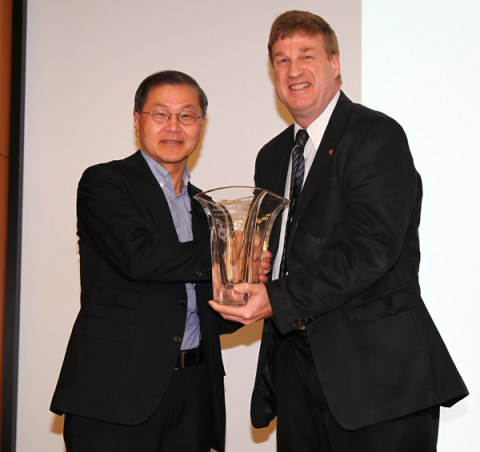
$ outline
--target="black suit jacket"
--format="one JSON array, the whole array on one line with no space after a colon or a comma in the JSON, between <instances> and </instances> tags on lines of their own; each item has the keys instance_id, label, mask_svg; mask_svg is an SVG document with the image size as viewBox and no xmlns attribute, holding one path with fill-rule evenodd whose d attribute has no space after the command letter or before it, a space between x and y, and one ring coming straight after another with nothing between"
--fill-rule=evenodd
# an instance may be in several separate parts
<instances>
[{"instance_id":1,"label":"black suit jacket","mask_svg":"<svg viewBox=\"0 0 480 452\"><path fill-rule=\"evenodd\" d=\"M449 405L469 394L421 298L418 277L420 257L418 234L422 194L421 179L414 166L406 137L401 127L391 118L352 102L341 93L303 188L293 221L286 251L289 275L266 285L274 313L272 319L265 321L258 368L251 409L252 421L256 427L266 426L275 415L274 360L275 343L281 336L305 324L319 380L332 413L343 428L352 430L438 405ZM290 153L294 143L294 130L292 125L266 145L258 154L255 173L256 185L280 194L284 193ZM271 250L277 252L280 229L279 220L272 231Z\"/></svg>"},{"instance_id":2,"label":"black suit jacket","mask_svg":"<svg viewBox=\"0 0 480 452\"><path fill-rule=\"evenodd\" d=\"M195 282L201 330L215 415L220 450L224 449L225 415L223 379L224 375L219 338L219 334L233 331L239 326L225 321L207 305L212 297L209 228L201 206L192 198L192 221L194 241L179 243L167 202L162 190L140 152L123 160L93 166L85 171L79 184L77 206L81 277L81 308L74 326L51 407L55 413L70 413L126 425L138 424L149 417L160 403L173 372L185 326L187 311L185 282ZM188 185L190 197L201 191Z\"/></svg>"}]
</instances>

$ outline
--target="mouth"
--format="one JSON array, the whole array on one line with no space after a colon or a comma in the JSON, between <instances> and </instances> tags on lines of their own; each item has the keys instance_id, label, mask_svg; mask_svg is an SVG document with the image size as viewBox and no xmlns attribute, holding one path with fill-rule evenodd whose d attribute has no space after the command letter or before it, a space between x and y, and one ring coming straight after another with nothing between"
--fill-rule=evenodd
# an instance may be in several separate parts
<instances>
[{"instance_id":1,"label":"mouth","mask_svg":"<svg viewBox=\"0 0 480 452\"><path fill-rule=\"evenodd\" d=\"M182 142L183 141L175 140L162 140L162 143L171 144L181 144Z\"/></svg>"},{"instance_id":2,"label":"mouth","mask_svg":"<svg viewBox=\"0 0 480 452\"><path fill-rule=\"evenodd\" d=\"M309 83L300 83L298 84L290 85L289 88L291 90L301 90L306 88L312 85Z\"/></svg>"}]
</instances>

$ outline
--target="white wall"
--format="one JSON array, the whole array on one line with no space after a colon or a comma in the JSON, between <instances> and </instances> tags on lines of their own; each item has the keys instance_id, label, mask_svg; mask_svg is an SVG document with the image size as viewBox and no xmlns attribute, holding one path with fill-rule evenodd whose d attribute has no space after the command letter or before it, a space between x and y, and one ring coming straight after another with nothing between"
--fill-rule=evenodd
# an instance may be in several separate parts
<instances>
[{"instance_id":1,"label":"white wall","mask_svg":"<svg viewBox=\"0 0 480 452\"><path fill-rule=\"evenodd\" d=\"M469 397L452 408L442 410L438 451L443 452L473 452L479 450L477 432L480 421L480 362L477 347L480 342L478 276L479 268L477 259L480 254L480 221L478 195L480 191L479 168L478 107L480 99L480 61L478 56L480 4L474 0L404 0L400 2L387 2L383 0L363 0L363 104L390 114L401 123L406 131L417 168L423 178L424 192L422 222L420 230L422 260L420 273L423 297L471 393Z\"/></svg>"},{"instance_id":2,"label":"white wall","mask_svg":"<svg viewBox=\"0 0 480 452\"><path fill-rule=\"evenodd\" d=\"M232 184L253 184L253 160L259 147L286 127L287 114L277 104L268 64L266 46L270 26L276 16L288 9L307 9L324 16L337 32L341 45L345 91L356 101L360 101L360 0L329 1L307 0L243 0L237 3L224 0L184 0L180 3L157 0L68 0L31 0L28 6L25 167L18 422L17 452L43 451L63 452L62 419L50 413L48 409L72 325L79 307L79 284L75 210L76 185L83 170L94 163L126 157L136 150L132 118L134 91L145 76L162 69L178 69L192 75L206 91L210 104L206 132L200 149L190 165L194 183L205 189ZM225 362L228 375L226 382L228 418L227 452L275 451L274 429L252 432L248 415L249 403L258 351L259 326L247 328L223 341Z\"/></svg>"}]
</instances>

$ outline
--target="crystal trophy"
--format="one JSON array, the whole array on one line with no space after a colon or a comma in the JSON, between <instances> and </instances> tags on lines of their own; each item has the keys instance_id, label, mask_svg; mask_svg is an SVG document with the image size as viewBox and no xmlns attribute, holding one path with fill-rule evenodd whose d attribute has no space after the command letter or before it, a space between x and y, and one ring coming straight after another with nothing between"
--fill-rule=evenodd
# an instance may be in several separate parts
<instances>
[{"instance_id":1,"label":"crystal trophy","mask_svg":"<svg viewBox=\"0 0 480 452\"><path fill-rule=\"evenodd\" d=\"M289 204L288 200L267 190L252 187L240 186L231 186L205 191L193 197L202 205L206 214L210 229L211 244L212 274L214 298L217 303L239 306L247 303L249 294L234 293L233 286L241 282L254 283L259 283L259 276L262 272L261 262L265 257L273 224L279 213Z\"/></svg>"}]
</instances>

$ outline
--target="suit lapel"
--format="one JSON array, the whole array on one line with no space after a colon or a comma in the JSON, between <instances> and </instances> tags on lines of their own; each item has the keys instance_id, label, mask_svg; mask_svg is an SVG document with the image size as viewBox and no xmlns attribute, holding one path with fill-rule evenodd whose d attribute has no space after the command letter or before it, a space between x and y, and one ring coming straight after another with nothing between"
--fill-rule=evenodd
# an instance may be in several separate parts
<instances>
[{"instance_id":1,"label":"suit lapel","mask_svg":"<svg viewBox=\"0 0 480 452\"><path fill-rule=\"evenodd\" d=\"M120 162L124 165L126 175L132 183L150 212L155 222L163 235L177 235L171 215L169 207L164 194L162 190L147 164L140 151Z\"/></svg>"},{"instance_id":2,"label":"suit lapel","mask_svg":"<svg viewBox=\"0 0 480 452\"><path fill-rule=\"evenodd\" d=\"M301 193L299 202L294 217L290 234L289 247L291 244L291 240L295 234L296 229L302 215L318 188L325 179L331 164L333 156L330 151L334 149L343 131L347 124L352 103L342 91L340 97L330 119L320 144Z\"/></svg>"}]
</instances>

